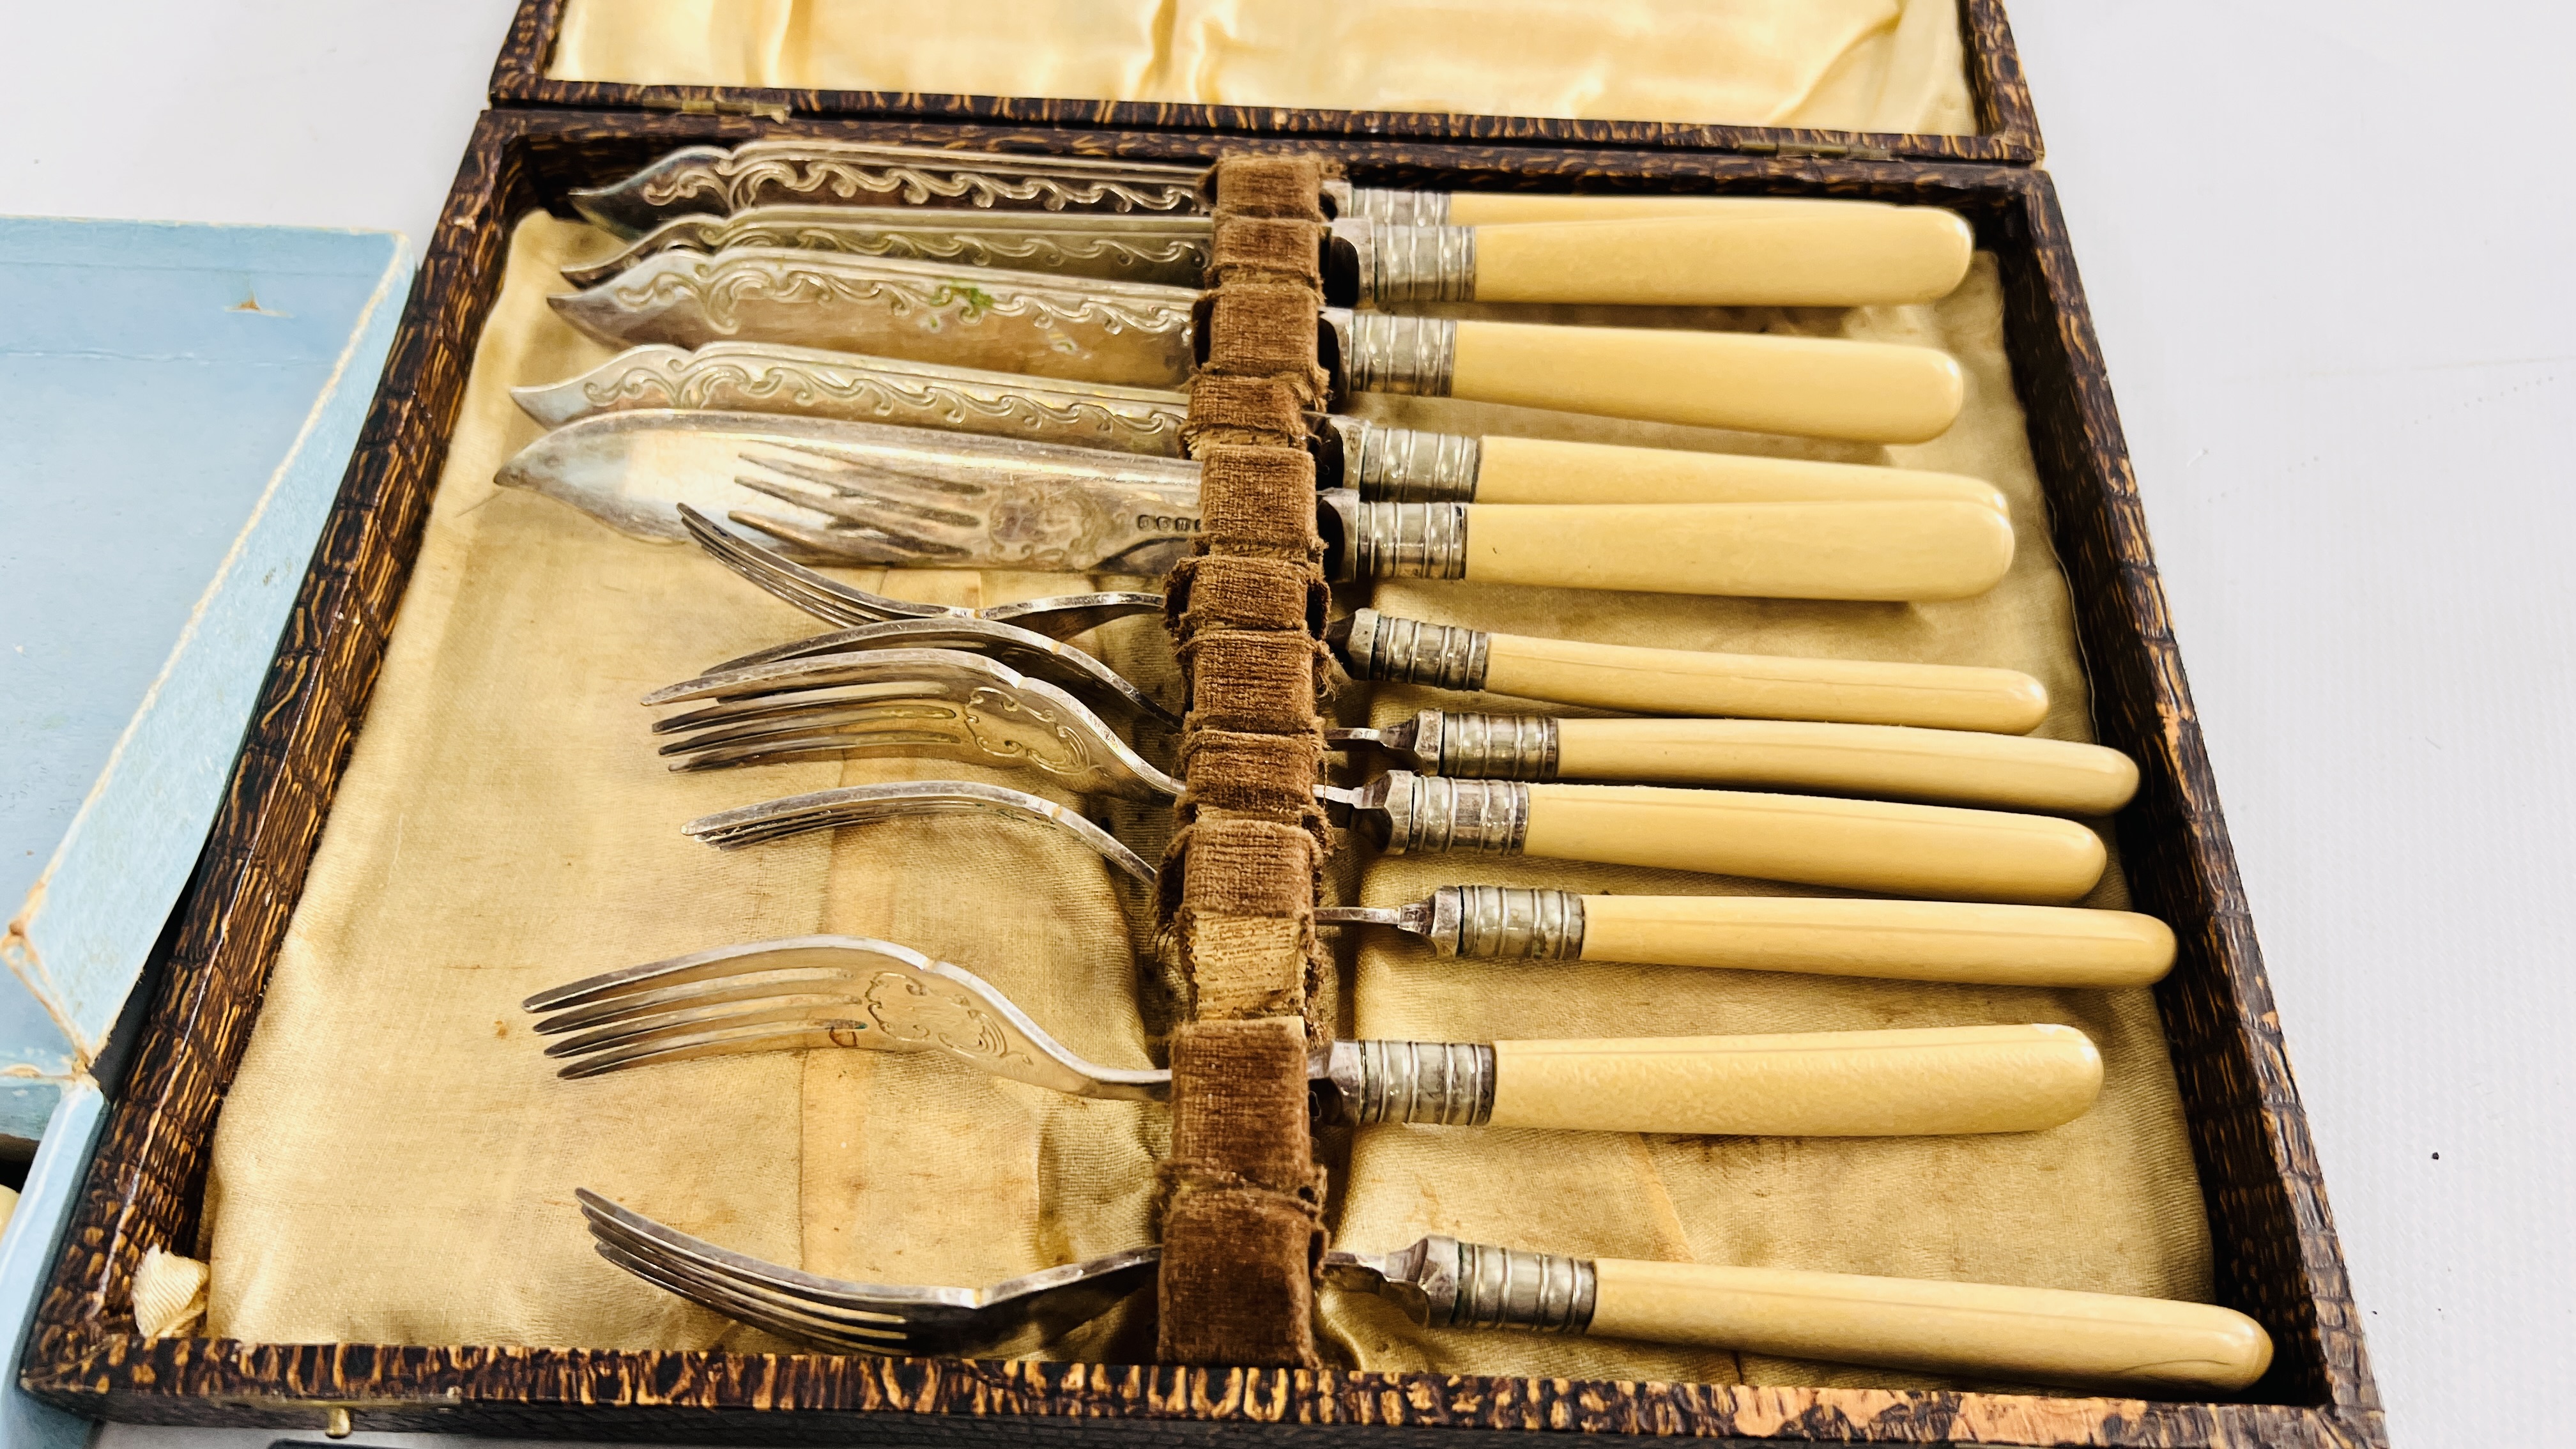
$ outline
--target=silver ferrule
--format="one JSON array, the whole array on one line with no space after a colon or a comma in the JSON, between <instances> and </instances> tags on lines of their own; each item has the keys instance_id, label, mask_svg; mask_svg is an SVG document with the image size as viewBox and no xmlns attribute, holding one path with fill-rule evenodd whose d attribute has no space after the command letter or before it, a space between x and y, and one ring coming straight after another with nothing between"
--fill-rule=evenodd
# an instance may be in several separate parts
<instances>
[{"instance_id":1,"label":"silver ferrule","mask_svg":"<svg viewBox=\"0 0 2576 1449\"><path fill-rule=\"evenodd\" d=\"M1566 960L1581 957L1585 921L1581 896L1563 890L1478 886L1440 886L1429 898L1428 940L1439 954L1478 959Z\"/></svg>"},{"instance_id":2,"label":"silver ferrule","mask_svg":"<svg viewBox=\"0 0 2576 1449\"><path fill-rule=\"evenodd\" d=\"M1383 848L1389 854L1485 853L1508 856L1520 853L1529 828L1530 786L1514 781L1460 780L1425 776L1406 771L1390 771L1367 790L1371 794L1384 793L1376 803L1382 812Z\"/></svg>"},{"instance_id":3,"label":"silver ferrule","mask_svg":"<svg viewBox=\"0 0 2576 1449\"><path fill-rule=\"evenodd\" d=\"M1475 236L1472 228L1437 225L1392 225L1365 218L1342 218L1330 224L1335 245L1349 249L1360 306L1472 301L1475 288Z\"/></svg>"},{"instance_id":4,"label":"silver ferrule","mask_svg":"<svg viewBox=\"0 0 2576 1449\"><path fill-rule=\"evenodd\" d=\"M1366 219L1387 224L1422 226L1447 225L1451 200L1449 192L1357 187L1345 182L1326 182L1323 191L1334 200L1337 217Z\"/></svg>"},{"instance_id":5,"label":"silver ferrule","mask_svg":"<svg viewBox=\"0 0 2576 1449\"><path fill-rule=\"evenodd\" d=\"M1333 1042L1328 1055L1328 1072L1346 1121L1356 1124L1395 1122L1458 1126L1482 1126L1491 1116L1494 1092L1494 1051L1488 1044L1362 1040Z\"/></svg>"},{"instance_id":6,"label":"silver ferrule","mask_svg":"<svg viewBox=\"0 0 2576 1449\"><path fill-rule=\"evenodd\" d=\"M1451 778L1546 781L1556 778L1559 754L1559 726L1555 717L1506 715L1423 710L1414 719L1415 752L1422 772Z\"/></svg>"},{"instance_id":7,"label":"silver ferrule","mask_svg":"<svg viewBox=\"0 0 2576 1449\"><path fill-rule=\"evenodd\" d=\"M1353 613L1343 651L1345 667L1357 680L1396 683L1416 683L1457 690L1481 690L1488 668L1489 636L1482 631L1384 615L1365 607Z\"/></svg>"},{"instance_id":8,"label":"silver ferrule","mask_svg":"<svg viewBox=\"0 0 2576 1449\"><path fill-rule=\"evenodd\" d=\"M1325 308L1322 321L1336 333L1341 369L1338 381L1344 391L1446 396L1450 390L1455 352L1455 323L1447 319Z\"/></svg>"},{"instance_id":9,"label":"silver ferrule","mask_svg":"<svg viewBox=\"0 0 2576 1449\"><path fill-rule=\"evenodd\" d=\"M1373 502L1472 502L1481 463L1481 441L1478 437L1370 424L1363 420L1335 415L1334 424L1343 444L1343 480Z\"/></svg>"},{"instance_id":10,"label":"silver ferrule","mask_svg":"<svg viewBox=\"0 0 2576 1449\"><path fill-rule=\"evenodd\" d=\"M1453 579L1465 577L1467 505L1454 503L1353 502L1349 532L1345 539L1345 581L1410 577Z\"/></svg>"},{"instance_id":11,"label":"silver ferrule","mask_svg":"<svg viewBox=\"0 0 2576 1449\"><path fill-rule=\"evenodd\" d=\"M1428 1326L1494 1327L1565 1333L1584 1333L1592 1319L1597 1295L1597 1276L1590 1260L1483 1244L1426 1239L1427 1256L1439 1254L1442 1242L1455 1254L1455 1292L1448 1317L1433 1319Z\"/></svg>"}]
</instances>

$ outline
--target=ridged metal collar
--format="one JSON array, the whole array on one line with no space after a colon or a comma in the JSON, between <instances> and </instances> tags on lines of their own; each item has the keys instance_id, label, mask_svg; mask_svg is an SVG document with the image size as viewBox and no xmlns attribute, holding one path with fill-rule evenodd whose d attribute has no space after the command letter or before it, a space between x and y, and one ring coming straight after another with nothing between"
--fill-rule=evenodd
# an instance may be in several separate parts
<instances>
[{"instance_id":1,"label":"ridged metal collar","mask_svg":"<svg viewBox=\"0 0 2576 1449\"><path fill-rule=\"evenodd\" d=\"M1455 503L1364 502L1354 490L1338 489L1320 495L1328 527L1328 570L1337 581L1346 582L1402 577L1463 578L1466 571L1467 505Z\"/></svg>"},{"instance_id":2,"label":"ridged metal collar","mask_svg":"<svg viewBox=\"0 0 2576 1449\"><path fill-rule=\"evenodd\" d=\"M1481 440L1477 437L1379 425L1341 413L1327 416L1323 424L1340 450L1340 483L1373 500L1397 502L1472 502L1481 463Z\"/></svg>"},{"instance_id":3,"label":"ridged metal collar","mask_svg":"<svg viewBox=\"0 0 2576 1449\"><path fill-rule=\"evenodd\" d=\"M1399 315L1326 307L1321 321L1334 337L1339 363L1337 382L1343 393L1374 392L1446 397L1452 387L1457 325L1448 319Z\"/></svg>"},{"instance_id":4,"label":"ridged metal collar","mask_svg":"<svg viewBox=\"0 0 2576 1449\"><path fill-rule=\"evenodd\" d=\"M1343 182L1327 182L1322 190L1333 200L1338 218L1363 218L1383 223L1403 225L1447 225L1450 216L1451 194L1445 191L1425 191L1359 187Z\"/></svg>"},{"instance_id":5,"label":"ridged metal collar","mask_svg":"<svg viewBox=\"0 0 2576 1449\"><path fill-rule=\"evenodd\" d=\"M1339 648L1345 668L1356 680L1422 684L1457 690L1481 690L1488 667L1489 636L1481 631L1383 615L1365 607L1354 612L1340 631Z\"/></svg>"},{"instance_id":6,"label":"ridged metal collar","mask_svg":"<svg viewBox=\"0 0 2576 1449\"><path fill-rule=\"evenodd\" d=\"M1364 218L1343 218L1330 223L1326 283L1327 297L1336 304L1367 306L1470 301L1475 296L1475 234L1472 228L1437 225L1391 225Z\"/></svg>"}]
</instances>

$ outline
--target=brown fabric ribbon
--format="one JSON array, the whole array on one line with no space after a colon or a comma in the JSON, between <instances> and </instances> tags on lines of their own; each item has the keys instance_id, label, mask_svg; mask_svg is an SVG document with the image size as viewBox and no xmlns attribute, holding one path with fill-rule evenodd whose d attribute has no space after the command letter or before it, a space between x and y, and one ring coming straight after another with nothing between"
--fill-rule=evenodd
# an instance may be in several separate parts
<instances>
[{"instance_id":1,"label":"brown fabric ribbon","mask_svg":"<svg viewBox=\"0 0 2576 1449\"><path fill-rule=\"evenodd\" d=\"M1311 793L1321 774L1319 626L1325 601L1313 460L1304 447L1304 411L1325 397L1327 377L1317 364L1321 165L1313 158L1225 157L1214 170L1216 245L1210 292L1198 311L1203 355L1185 435L1202 466L1199 554L1175 569L1166 586L1166 613L1192 699L1181 746L1181 825L1167 851L1157 904L1187 979L1192 1020L1173 1037L1173 1155L1161 1172L1165 1198L1158 1308L1161 1358L1186 1365L1314 1366L1312 1275L1322 1244L1322 1185L1307 1126L1306 1055L1321 1030L1308 1020L1324 966L1312 919L1330 834Z\"/></svg>"}]
</instances>

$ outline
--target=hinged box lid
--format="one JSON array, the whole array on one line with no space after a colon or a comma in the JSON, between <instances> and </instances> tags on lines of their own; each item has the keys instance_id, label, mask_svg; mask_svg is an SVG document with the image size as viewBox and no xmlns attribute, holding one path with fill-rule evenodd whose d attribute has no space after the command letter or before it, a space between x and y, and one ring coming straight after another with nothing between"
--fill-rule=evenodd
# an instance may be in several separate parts
<instances>
[{"instance_id":1,"label":"hinged box lid","mask_svg":"<svg viewBox=\"0 0 2576 1449\"><path fill-rule=\"evenodd\" d=\"M2027 164L2041 157L2041 140L2001 0L1955 0L1956 50L1971 119L1955 134L1775 126L1718 120L1582 118L1453 110L1331 108L1326 97L1274 74L1230 87L1221 72L1246 68L1236 34L1256 28L1233 14L1194 30L1164 7L1147 6L1127 25L1079 26L1097 49L1036 39L995 0L995 23L940 54L896 55L903 37L870 30L870 44L825 54L815 7L771 0L619 0L619 10L591 9L605 0L522 0L490 85L493 104L755 115L775 120L797 115L1243 136L1387 139ZM1751 21L1711 6L1706 29L1683 37L1658 28L1669 18L1566 4L1550 10L1590 34L1639 28L1637 38L1615 33L1595 41L1606 54L1721 43L1731 24L1755 35ZM1905 11L1927 0L1857 0L1820 41L1866 31L1948 64L1950 44ZM1007 76L1037 88L1096 93L1067 95L945 93L921 88L954 76ZM1263 90L1262 104L1102 98L1098 91ZM1803 74L1811 88L1771 107L1819 111L1814 94L1841 77L1841 62ZM899 14L880 0L841 0L852 28ZM1368 85L1347 66L1318 64L1312 85L1328 90ZM1375 42L1317 54L1363 54L1382 61L1402 50L1399 37L1373 31ZM1439 54L1422 55L1423 88L1474 86L1474 76L1442 77ZM858 80L886 88L791 87L754 82L789 76L810 81ZM1147 70L1186 78L1139 86ZM940 18L909 39L936 42ZM1591 69L1580 83L1599 89L1605 77ZM1667 96L1664 104L1633 109L1687 110ZM1281 3L1282 17L1317 11Z\"/></svg>"}]
</instances>

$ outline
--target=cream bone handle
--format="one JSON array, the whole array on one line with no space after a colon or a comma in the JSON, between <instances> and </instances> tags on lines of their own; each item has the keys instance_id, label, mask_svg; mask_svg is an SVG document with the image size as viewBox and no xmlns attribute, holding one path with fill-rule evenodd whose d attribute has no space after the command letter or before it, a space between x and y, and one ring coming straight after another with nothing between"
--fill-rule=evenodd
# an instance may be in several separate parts
<instances>
[{"instance_id":1,"label":"cream bone handle","mask_svg":"<svg viewBox=\"0 0 2576 1449\"><path fill-rule=\"evenodd\" d=\"M1401 193L1437 200L1427 212L1419 208L1398 219L1418 224L1477 226L1539 222L1586 221L1688 217L1710 218L1791 215L1817 211L1841 212L1890 208L1890 203L1838 198L1740 195L1732 196L1661 194L1588 195L1515 192Z\"/></svg>"},{"instance_id":2,"label":"cream bone handle","mask_svg":"<svg viewBox=\"0 0 2576 1449\"><path fill-rule=\"evenodd\" d=\"M2244 1314L2215 1305L2074 1291L1767 1268L1569 1257L1433 1237L1381 1258L1335 1251L1325 1259L1327 1280L1387 1296L1428 1327L1499 1327L1633 1339L1990 1379L2141 1392L2240 1390L2258 1381L2270 1363L2273 1346L2262 1327Z\"/></svg>"},{"instance_id":3,"label":"cream bone handle","mask_svg":"<svg viewBox=\"0 0 2576 1449\"><path fill-rule=\"evenodd\" d=\"M2095 887L2108 861L2101 839L2082 824L2055 817L1915 804L1750 792L1449 779L1393 770L1358 790L1333 792L1389 854L1475 852L1690 871L1907 896L2055 904L2075 900Z\"/></svg>"},{"instance_id":4,"label":"cream bone handle","mask_svg":"<svg viewBox=\"0 0 2576 1449\"><path fill-rule=\"evenodd\" d=\"M1930 302L1957 288L1974 254L1974 234L1958 214L1932 207L1809 207L1710 215L1447 225L1390 225L1355 217L1332 222L1323 271L1327 298L1339 305L1393 305L1453 301L1674 306L1849 306Z\"/></svg>"},{"instance_id":5,"label":"cream bone handle","mask_svg":"<svg viewBox=\"0 0 2576 1449\"><path fill-rule=\"evenodd\" d=\"M1964 402L1965 380L1955 360L1934 348L1862 341L1691 330L1535 325L1325 308L1322 319L1328 365L1341 391L1408 393L1661 422L1880 443L1918 443L1938 436L1950 426Z\"/></svg>"},{"instance_id":6,"label":"cream bone handle","mask_svg":"<svg viewBox=\"0 0 2576 1449\"><path fill-rule=\"evenodd\" d=\"M1377 1040L1335 1043L1325 1061L1340 1116L1351 1121L1706 1135L1851 1136L1955 1135L2044 1130L2083 1115L2100 1093L2100 1056L2083 1032L2057 1024L1982 1026L1762 1035L1496 1042L1488 1045Z\"/></svg>"},{"instance_id":7,"label":"cream bone handle","mask_svg":"<svg viewBox=\"0 0 2576 1449\"><path fill-rule=\"evenodd\" d=\"M1349 490L1331 490L1322 516L1336 576L1346 581L1395 577L1430 577L1500 584L1701 595L1872 601L1927 601L1971 597L1992 588L2009 568L2015 544L2011 523L1992 508L1955 500L1651 505L1491 505L1363 501Z\"/></svg>"},{"instance_id":8,"label":"cream bone handle","mask_svg":"<svg viewBox=\"0 0 2576 1449\"><path fill-rule=\"evenodd\" d=\"M1678 504L1913 500L1947 499L1978 504L2008 515L2007 501L1991 484L1966 476L1880 466L1501 436L1460 435L1386 426L1340 413L1310 418L1317 431L1316 453L1327 486L1349 486L1371 500L1503 504Z\"/></svg>"},{"instance_id":9,"label":"cream bone handle","mask_svg":"<svg viewBox=\"0 0 2576 1449\"><path fill-rule=\"evenodd\" d=\"M1382 729L1327 731L1328 745L1381 747L1422 774L1462 778L1749 786L2095 815L2115 813L2135 794L2139 772L2125 754L2096 745L1999 734L1889 726L1735 719L1582 719L1424 710L1400 724Z\"/></svg>"},{"instance_id":10,"label":"cream bone handle","mask_svg":"<svg viewBox=\"0 0 2576 1449\"><path fill-rule=\"evenodd\" d=\"M1766 896L1662 896L1586 895L1540 888L1469 885L1440 887L1424 900L1397 907L1324 907L1318 921L1388 925L1422 936L1439 955L1480 959L1567 960L1995 985L2104 988L2150 984L2166 975L2176 955L2176 937L2160 920L2132 912L2007 904Z\"/></svg>"},{"instance_id":11,"label":"cream bone handle","mask_svg":"<svg viewBox=\"0 0 2576 1449\"><path fill-rule=\"evenodd\" d=\"M2258 1380L2271 1362L2272 1341L2251 1317L2216 1305L2085 1292L1788 1270L1596 1259L1595 1304L1588 1331L1598 1336L1720 1347L1785 1357L1911 1369L1989 1379L2139 1390L2239 1390Z\"/></svg>"},{"instance_id":12,"label":"cream bone handle","mask_svg":"<svg viewBox=\"0 0 2576 1449\"><path fill-rule=\"evenodd\" d=\"M1394 617L1361 608L1330 631L1344 665L1356 679L1489 692L1637 714L1718 716L1895 725L2022 734L2036 727L2048 713L2048 694L2038 680L2016 671L1976 667L1738 654L1612 645L1494 633Z\"/></svg>"}]
</instances>

